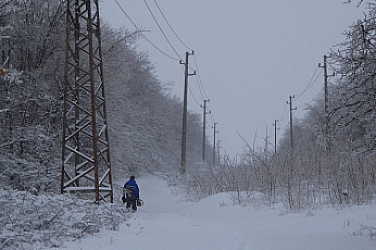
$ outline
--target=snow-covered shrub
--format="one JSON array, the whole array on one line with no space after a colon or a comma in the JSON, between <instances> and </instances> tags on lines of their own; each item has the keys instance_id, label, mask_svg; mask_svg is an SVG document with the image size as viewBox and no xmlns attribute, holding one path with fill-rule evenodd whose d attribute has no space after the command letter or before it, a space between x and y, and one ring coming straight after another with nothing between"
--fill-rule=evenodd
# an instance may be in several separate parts
<instances>
[{"instance_id":1,"label":"snow-covered shrub","mask_svg":"<svg viewBox=\"0 0 376 250\"><path fill-rule=\"evenodd\" d=\"M76 199L75 197L59 195L41 195L37 196L25 191L4 190L0 189L0 226L1 230L0 241L0 249L8 250L19 249L49 249L55 247L60 247L65 240L73 240L84 237L89 234L98 233L101 229L118 230L120 224L127 220L130 215L125 213L124 205L117 203L102 203L98 205L88 200Z\"/></svg>"}]
</instances>

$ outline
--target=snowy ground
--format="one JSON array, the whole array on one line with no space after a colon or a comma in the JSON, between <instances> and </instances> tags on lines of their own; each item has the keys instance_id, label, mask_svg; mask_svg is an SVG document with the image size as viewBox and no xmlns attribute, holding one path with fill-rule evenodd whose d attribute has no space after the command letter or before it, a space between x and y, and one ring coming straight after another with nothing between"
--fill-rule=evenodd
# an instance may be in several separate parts
<instances>
[{"instance_id":1,"label":"snowy ground","mask_svg":"<svg viewBox=\"0 0 376 250\"><path fill-rule=\"evenodd\" d=\"M58 249L83 249L87 250L106 249L127 249L148 250L152 249L169 250L243 250L247 249L260 250L376 250L376 235L372 239L367 228L376 227L376 207L370 206L346 208L339 211L332 208L322 209L317 211L300 213L285 213L283 206L258 210L251 206L243 207L233 205L231 194L225 193L216 195L197 202L185 202L170 189L169 189L164 181L157 177L149 176L137 180L141 191L141 198L145 201L145 205L136 213L131 215L130 219L116 231L102 231L86 238L64 243L64 248Z\"/></svg>"}]
</instances>

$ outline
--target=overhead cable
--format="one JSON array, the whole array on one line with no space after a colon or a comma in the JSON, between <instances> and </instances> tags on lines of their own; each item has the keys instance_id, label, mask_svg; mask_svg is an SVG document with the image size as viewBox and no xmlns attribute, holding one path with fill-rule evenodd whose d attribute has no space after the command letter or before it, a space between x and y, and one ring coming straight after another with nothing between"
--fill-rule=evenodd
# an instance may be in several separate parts
<instances>
[{"instance_id":1,"label":"overhead cable","mask_svg":"<svg viewBox=\"0 0 376 250\"><path fill-rule=\"evenodd\" d=\"M205 92L203 88L203 86L201 78L199 69L195 54L193 56L195 65L196 67L197 74L196 74L197 76L199 87L202 98L203 99L210 99Z\"/></svg>"},{"instance_id":2,"label":"overhead cable","mask_svg":"<svg viewBox=\"0 0 376 250\"><path fill-rule=\"evenodd\" d=\"M301 93L297 95L296 100L300 98L300 97L312 87L317 80L320 75L319 73L316 77L317 70L318 68L316 67L315 71L312 76L310 80L305 88ZM322 70L322 68L320 72L321 74Z\"/></svg>"},{"instance_id":3,"label":"overhead cable","mask_svg":"<svg viewBox=\"0 0 376 250\"><path fill-rule=\"evenodd\" d=\"M193 99L199 107L201 105L199 101L197 100L192 91L190 87L191 86L188 86L190 93Z\"/></svg>"},{"instance_id":4,"label":"overhead cable","mask_svg":"<svg viewBox=\"0 0 376 250\"><path fill-rule=\"evenodd\" d=\"M286 112L287 110L287 105L284 105L285 107L283 112L281 116L278 120L280 122L282 122L287 118L288 112Z\"/></svg>"},{"instance_id":5,"label":"overhead cable","mask_svg":"<svg viewBox=\"0 0 376 250\"><path fill-rule=\"evenodd\" d=\"M122 7L117 0L114 0L117 5L121 10L123 13L127 18L133 25L140 34L143 39L144 39L151 44L154 48L167 57L171 59L176 61L180 61L180 59L173 57L168 54L156 46L142 31L135 23L125 11Z\"/></svg>"},{"instance_id":6,"label":"overhead cable","mask_svg":"<svg viewBox=\"0 0 376 250\"><path fill-rule=\"evenodd\" d=\"M168 21L160 7L156 0L154 0L154 2L164 19L167 24L170 28L173 33L176 37L181 43L184 46L189 50L193 51L193 49L189 48L177 34L171 25Z\"/></svg>"},{"instance_id":7,"label":"overhead cable","mask_svg":"<svg viewBox=\"0 0 376 250\"><path fill-rule=\"evenodd\" d=\"M143 1L145 4L154 21L157 25L159 29L169 45L175 53L180 60L182 60L181 58L172 44L169 39L168 39L161 26L154 15L151 9L150 8L150 7L146 1L147 0L143 0Z\"/></svg>"}]
</instances>

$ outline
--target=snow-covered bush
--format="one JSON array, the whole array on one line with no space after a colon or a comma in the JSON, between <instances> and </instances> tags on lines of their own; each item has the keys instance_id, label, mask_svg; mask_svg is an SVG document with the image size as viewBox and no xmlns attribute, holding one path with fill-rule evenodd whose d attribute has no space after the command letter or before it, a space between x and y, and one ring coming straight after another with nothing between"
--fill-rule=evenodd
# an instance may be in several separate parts
<instances>
[{"instance_id":1,"label":"snow-covered bush","mask_svg":"<svg viewBox=\"0 0 376 250\"><path fill-rule=\"evenodd\" d=\"M130 215L125 213L124 205L117 203L102 203L98 205L88 200L78 199L72 196L54 195L41 195L37 196L27 191L17 191L0 189L0 226L1 230L0 241L0 249L8 250L19 249L49 249L55 247L60 247L65 240L73 240L84 237L89 234L98 233L101 229L118 230L120 224L127 220Z\"/></svg>"}]
</instances>

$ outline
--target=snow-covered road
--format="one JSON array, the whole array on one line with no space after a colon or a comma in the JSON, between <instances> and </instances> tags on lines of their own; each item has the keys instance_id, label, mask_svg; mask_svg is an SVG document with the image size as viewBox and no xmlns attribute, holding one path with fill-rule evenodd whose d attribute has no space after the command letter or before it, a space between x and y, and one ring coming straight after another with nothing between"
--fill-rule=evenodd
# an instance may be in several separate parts
<instances>
[{"instance_id":1,"label":"snow-covered road","mask_svg":"<svg viewBox=\"0 0 376 250\"><path fill-rule=\"evenodd\" d=\"M140 187L141 197L146 203L136 214L130 214L130 219L116 231L103 231L87 238L64 244L65 249L83 249L87 250L104 249L122 249L145 250L155 249L164 250L244 250L248 249L259 250L376 250L376 239L371 240L361 225L376 226L376 208L371 206L355 207L338 211L332 208L312 212L296 213L285 213L283 206L258 210L251 206L247 207L234 206L230 194L226 193L218 194L198 202L185 202L169 188L161 178L154 176L150 176L137 179Z\"/></svg>"}]
</instances>

